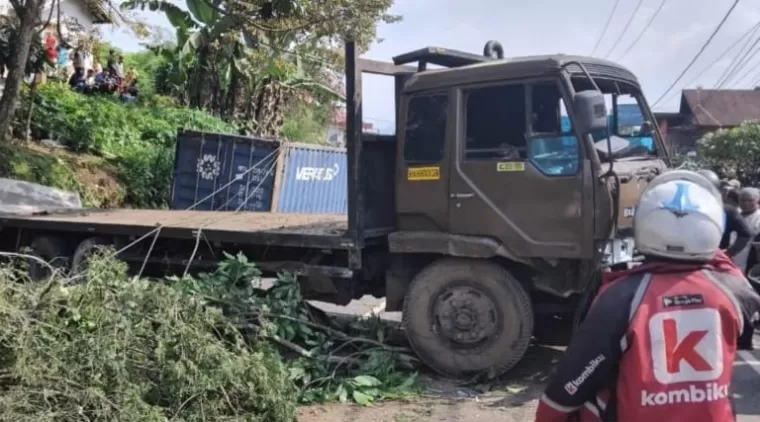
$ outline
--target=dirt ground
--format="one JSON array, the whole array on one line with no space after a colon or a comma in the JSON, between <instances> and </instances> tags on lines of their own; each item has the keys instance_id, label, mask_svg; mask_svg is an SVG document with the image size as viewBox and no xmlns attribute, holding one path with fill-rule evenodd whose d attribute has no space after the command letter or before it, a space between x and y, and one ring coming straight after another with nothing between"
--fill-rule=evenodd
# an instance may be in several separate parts
<instances>
[{"instance_id":1,"label":"dirt ground","mask_svg":"<svg viewBox=\"0 0 760 422\"><path fill-rule=\"evenodd\" d=\"M426 422L430 421L443 422L471 422L482 421L521 422L533 420L538 399L543 391L543 387L562 353L562 348L546 346L532 346L521 365L501 379L491 384L469 385L458 385L453 381L441 379L429 374L422 374L421 382L426 392L424 396L413 400L395 401L376 404L370 407L335 404L304 407L300 410L299 422Z\"/></svg>"},{"instance_id":2,"label":"dirt ground","mask_svg":"<svg viewBox=\"0 0 760 422\"><path fill-rule=\"evenodd\" d=\"M453 381L439 379L428 374L422 375L421 380L426 392L425 396L411 400L380 403L370 407L361 407L354 405L334 404L301 408L299 421L304 422L476 422L484 421L513 422L534 422L536 406L544 387L562 352L562 347L532 346L523 362L513 371L497 382L487 385L456 385ZM754 352L740 352L734 367L734 377L732 385L732 397L738 422L760 422L760 349L760 336L756 335L755 340L756 348Z\"/></svg>"}]
</instances>

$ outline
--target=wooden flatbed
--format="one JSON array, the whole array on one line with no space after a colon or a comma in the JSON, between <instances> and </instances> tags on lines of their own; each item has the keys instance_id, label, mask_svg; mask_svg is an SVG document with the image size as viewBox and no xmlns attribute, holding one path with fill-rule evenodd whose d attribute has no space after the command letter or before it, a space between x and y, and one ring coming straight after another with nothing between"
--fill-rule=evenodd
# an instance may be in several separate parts
<instances>
[{"instance_id":1,"label":"wooden flatbed","mask_svg":"<svg viewBox=\"0 0 760 422\"><path fill-rule=\"evenodd\" d=\"M142 236L160 227L160 237L181 239L196 238L200 229L205 239L211 242L347 249L352 247L353 243L347 235L347 221L345 215L323 215L256 212L228 212L206 211L116 209L112 210L70 210L29 215L16 214L0 216L0 226L35 230L131 236Z\"/></svg>"}]
</instances>

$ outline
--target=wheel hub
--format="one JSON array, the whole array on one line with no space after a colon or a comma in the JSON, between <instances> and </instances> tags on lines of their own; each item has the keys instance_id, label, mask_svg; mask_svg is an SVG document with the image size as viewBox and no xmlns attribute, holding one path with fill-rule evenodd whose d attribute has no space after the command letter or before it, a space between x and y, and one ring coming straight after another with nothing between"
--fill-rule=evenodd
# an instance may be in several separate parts
<instances>
[{"instance_id":1,"label":"wheel hub","mask_svg":"<svg viewBox=\"0 0 760 422\"><path fill-rule=\"evenodd\" d=\"M493 336L497 329L496 310L493 300L480 290L466 286L457 286L446 289L436 300L433 307L434 318L439 328L438 333L445 338L462 346L469 347L476 346Z\"/></svg>"},{"instance_id":2,"label":"wheel hub","mask_svg":"<svg viewBox=\"0 0 760 422\"><path fill-rule=\"evenodd\" d=\"M466 309L467 310L460 310L457 315L455 320L455 324L457 329L464 330L468 330L472 328L475 321L474 315L471 314L470 310Z\"/></svg>"}]
</instances>

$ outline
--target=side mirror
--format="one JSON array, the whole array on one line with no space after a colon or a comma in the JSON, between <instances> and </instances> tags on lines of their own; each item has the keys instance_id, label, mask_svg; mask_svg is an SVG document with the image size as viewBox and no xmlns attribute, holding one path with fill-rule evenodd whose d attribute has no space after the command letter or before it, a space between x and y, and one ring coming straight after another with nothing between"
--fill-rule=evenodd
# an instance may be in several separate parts
<instances>
[{"instance_id":1,"label":"side mirror","mask_svg":"<svg viewBox=\"0 0 760 422\"><path fill-rule=\"evenodd\" d=\"M573 105L576 117L575 125L579 130L584 135L594 131L607 129L608 120L604 95L598 91L594 90L587 90L576 93L573 97Z\"/></svg>"}]
</instances>

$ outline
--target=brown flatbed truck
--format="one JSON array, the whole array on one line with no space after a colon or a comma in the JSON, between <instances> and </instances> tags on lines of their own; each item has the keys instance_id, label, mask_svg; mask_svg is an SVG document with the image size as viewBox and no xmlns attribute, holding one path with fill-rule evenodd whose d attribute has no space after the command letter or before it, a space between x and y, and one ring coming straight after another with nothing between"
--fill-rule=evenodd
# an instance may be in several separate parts
<instances>
[{"instance_id":1,"label":"brown flatbed truck","mask_svg":"<svg viewBox=\"0 0 760 422\"><path fill-rule=\"evenodd\" d=\"M669 159L635 75L617 64L596 58L558 55L504 59L500 44L491 41L480 55L433 47L395 57L393 64L359 59L352 41L346 44L348 181L349 203L347 216L140 210L84 210L0 216L0 248L14 252L30 246L34 253L60 267L78 271L95 245L129 246L119 256L139 269L145 260L157 272L178 272L189 265L201 268L215 265L224 252L245 254L269 274L284 270L300 274L306 297L344 304L367 293L386 297L387 311L403 311L403 324L411 344L423 362L444 375L459 376L483 373L496 376L512 368L523 356L533 335L540 336L545 318L582 316L605 268L625 265L637 259L632 238L632 219L640 192L654 176L668 169ZM386 75L395 78L397 136L362 134L362 73ZM30 270L34 278L45 277L45 268L33 262ZM631 109L638 114L638 123L629 121Z\"/></svg>"}]
</instances>

